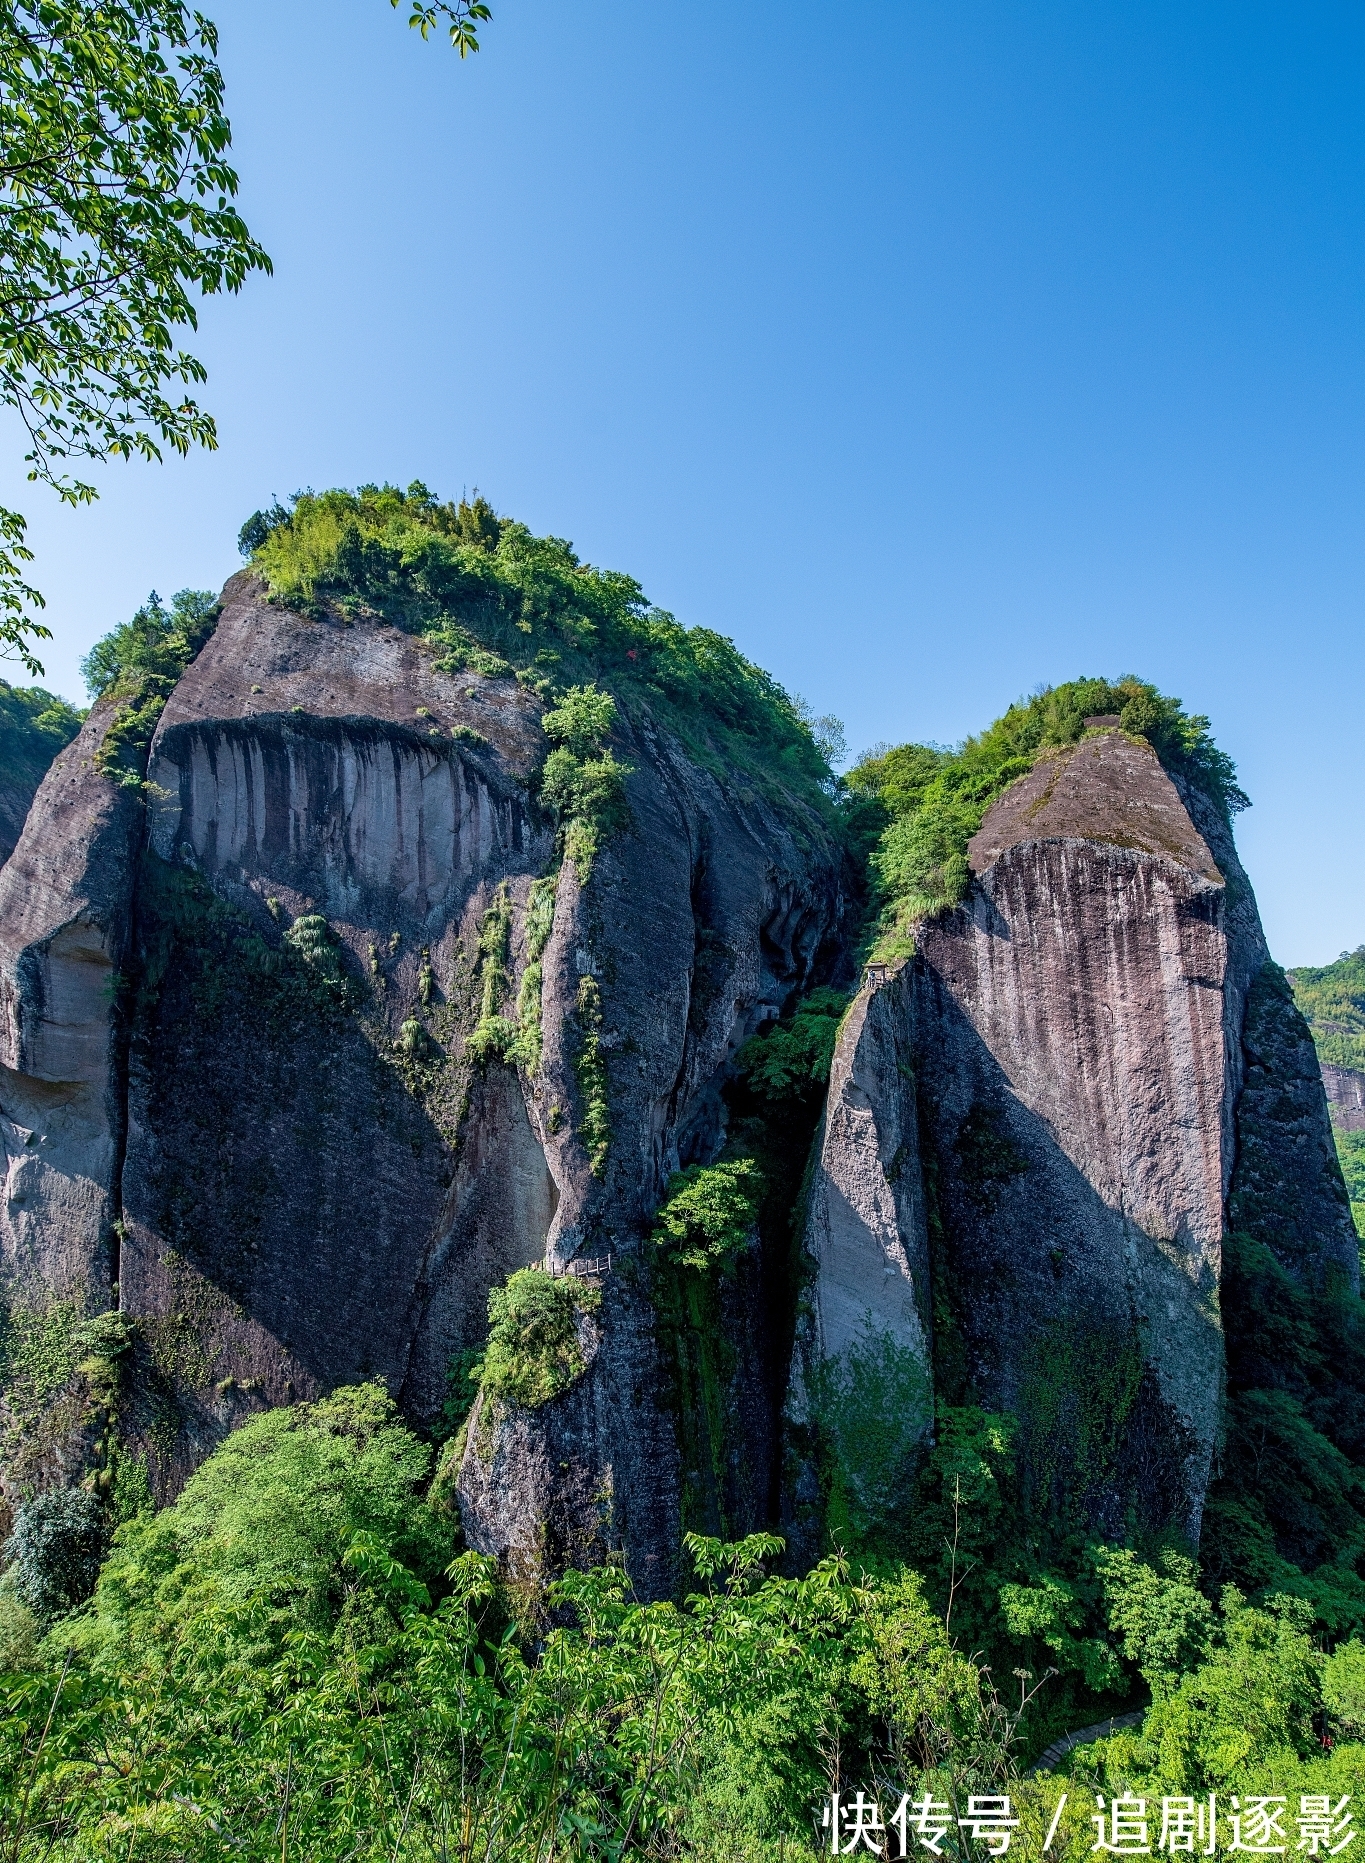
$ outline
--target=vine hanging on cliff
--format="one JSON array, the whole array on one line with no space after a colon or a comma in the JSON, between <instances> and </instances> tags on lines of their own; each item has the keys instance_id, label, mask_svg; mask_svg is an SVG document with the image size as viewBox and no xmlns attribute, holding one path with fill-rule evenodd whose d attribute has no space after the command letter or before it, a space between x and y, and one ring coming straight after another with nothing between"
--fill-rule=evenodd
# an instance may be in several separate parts
<instances>
[{"instance_id":1,"label":"vine hanging on cliff","mask_svg":"<svg viewBox=\"0 0 1365 1863\"><path fill-rule=\"evenodd\" d=\"M583 1105L578 1131L587 1150L591 1172L599 1179L603 1176L610 1144L610 1128L606 1065L600 1035L602 1016L600 988L594 978L586 976L581 979L577 995L577 1017L580 1033L580 1049L576 1064L576 1072Z\"/></svg>"}]
</instances>

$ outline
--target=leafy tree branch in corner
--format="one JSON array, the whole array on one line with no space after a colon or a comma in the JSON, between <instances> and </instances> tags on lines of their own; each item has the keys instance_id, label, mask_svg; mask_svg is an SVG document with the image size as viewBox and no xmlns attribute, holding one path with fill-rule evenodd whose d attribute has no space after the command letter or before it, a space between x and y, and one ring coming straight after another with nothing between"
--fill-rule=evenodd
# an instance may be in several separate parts
<instances>
[{"instance_id":1,"label":"leafy tree branch in corner","mask_svg":"<svg viewBox=\"0 0 1365 1863\"><path fill-rule=\"evenodd\" d=\"M72 472L74 461L162 457L163 451L216 446L215 422L183 389L206 379L203 363L177 346L177 329L197 326L196 296L238 290L252 270L270 271L270 261L233 205L239 179L226 158L231 143L214 26L176 0L0 0L0 401L17 411L27 436L27 474L74 505L92 501L96 489ZM20 513L0 511L0 643L38 673L30 642L50 636L33 615L43 597L23 580L22 566L31 560Z\"/></svg>"}]
</instances>

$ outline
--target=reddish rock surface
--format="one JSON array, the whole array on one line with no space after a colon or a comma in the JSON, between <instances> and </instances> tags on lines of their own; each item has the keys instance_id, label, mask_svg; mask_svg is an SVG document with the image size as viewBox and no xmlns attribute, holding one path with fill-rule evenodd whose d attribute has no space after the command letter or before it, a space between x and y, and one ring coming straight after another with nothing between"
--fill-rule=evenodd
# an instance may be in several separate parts
<instances>
[{"instance_id":1,"label":"reddish rock surface","mask_svg":"<svg viewBox=\"0 0 1365 1863\"><path fill-rule=\"evenodd\" d=\"M1224 1362L1218 1295L1222 1236L1229 1221L1258 1235L1298 1277L1357 1276L1355 1243L1307 1032L1269 955L1227 822L1205 796L1172 780L1147 744L1106 728L1045 759L994 803L969 849L976 880L965 903L920 925L915 956L844 1023L811 1201L812 1297L795 1364L793 1427L808 1430L811 1393L853 1353L850 1302L889 1349L906 1338L904 1262L925 1261L933 1286L933 1354L922 1348L940 1400L1002 1410L1018 1418L1021 1476L1034 1504L1087 1529L1121 1537L1135 1523L1196 1539L1221 1420ZM916 1130L927 1202L888 1188L893 1135ZM917 1311L928 1341L928 1300Z\"/></svg>"}]
</instances>

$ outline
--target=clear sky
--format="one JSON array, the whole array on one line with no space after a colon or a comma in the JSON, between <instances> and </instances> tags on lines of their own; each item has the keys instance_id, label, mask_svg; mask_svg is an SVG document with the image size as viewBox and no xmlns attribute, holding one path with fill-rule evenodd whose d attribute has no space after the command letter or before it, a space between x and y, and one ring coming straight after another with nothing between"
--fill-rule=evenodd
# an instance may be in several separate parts
<instances>
[{"instance_id":1,"label":"clear sky","mask_svg":"<svg viewBox=\"0 0 1365 1863\"><path fill-rule=\"evenodd\" d=\"M215 586L236 567L235 532L252 508L301 487L421 477L443 497L479 486L499 509L573 541L586 559L636 574L660 606L723 631L792 689L845 720L854 751L880 740L956 740L1040 682L1134 670L1208 714L1255 802L1238 833L1280 961L1318 964L1365 940L1362 492L1365 488L1365 12L1358 5L981 0L496 0L481 55L462 64L443 41L423 44L384 0L216 0L245 213L277 271L206 311L200 340L222 444L216 456L102 472L103 502L76 515L0 471L0 499L28 510L54 632L46 683L77 699L80 655L154 587Z\"/></svg>"}]
</instances>

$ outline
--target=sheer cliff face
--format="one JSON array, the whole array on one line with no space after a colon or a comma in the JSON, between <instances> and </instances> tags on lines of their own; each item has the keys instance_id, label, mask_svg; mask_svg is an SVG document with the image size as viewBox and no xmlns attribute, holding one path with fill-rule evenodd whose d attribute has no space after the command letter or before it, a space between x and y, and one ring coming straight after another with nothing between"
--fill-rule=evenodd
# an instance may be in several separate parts
<instances>
[{"instance_id":1,"label":"sheer cliff face","mask_svg":"<svg viewBox=\"0 0 1365 1863\"><path fill-rule=\"evenodd\" d=\"M816 1274L804 1365L848 1352L850 1306L864 1305L863 1328L906 1337L903 1260L932 1262L937 1293L932 1364L940 1396L1007 1411L1020 1419L1020 1471L1038 1506L1076 1509L1093 1528L1120 1536L1128 1518L1196 1537L1220 1420L1224 1360L1218 1309L1220 1246L1235 1166L1260 1145L1260 1176L1305 1211L1300 1228L1274 1245L1351 1275L1356 1253L1332 1183L1326 1115L1310 1054L1285 1053L1286 1006L1261 977L1267 960L1251 896L1224 825L1207 809L1200 824L1147 747L1109 731L1042 763L995 804L969 850L976 881L966 904L921 926L915 959L851 1018L843 1036L811 1206ZM928 1206L874 1180L914 1119L917 1112ZM1255 1083L1257 1041L1296 1084L1296 1103ZM915 1085L878 1057L893 1046L911 1055ZM1259 1093L1254 1141L1237 1123ZM849 1084L862 1081L867 1102L849 1115ZM871 1184L874 1196L849 1196L851 1178Z\"/></svg>"},{"instance_id":2,"label":"sheer cliff face","mask_svg":"<svg viewBox=\"0 0 1365 1863\"><path fill-rule=\"evenodd\" d=\"M722 788L661 738L642 733L625 738L621 755L637 769L629 787L634 829L605 846L584 889L566 866L545 962L545 1057L534 1104L560 1195L548 1241L554 1262L612 1254L598 1318L585 1340L589 1371L569 1393L531 1413L495 1419L479 1400L455 1477L468 1541L529 1574L623 1548L641 1595L663 1596L676 1588L681 1530L680 1468L666 1357L638 1257L671 1174L684 1164L713 1161L724 1141L726 1113L720 1090L736 1047L813 980L844 929L840 855L812 820L800 845L789 828L748 790ZM601 992L600 1042L609 1081L610 1143L597 1175L571 1109L581 1104L585 982ZM754 1486L762 1500L747 1528L764 1526L777 1437L775 1416L755 1425ZM556 1134L545 1109L567 1109Z\"/></svg>"},{"instance_id":3,"label":"sheer cliff face","mask_svg":"<svg viewBox=\"0 0 1365 1863\"><path fill-rule=\"evenodd\" d=\"M116 1303L135 1324L120 1429L168 1493L229 1429L254 1411L360 1378L381 1377L419 1419L440 1411L452 1354L483 1341L489 1288L547 1253L561 1265L579 1251L628 1259L679 1162L712 1157L724 1134L718 1085L734 1047L805 984L841 913L837 853L812 821L801 839L749 791L725 794L667 739L621 726L633 825L600 853L587 886L564 867L540 964L543 1059L535 1069L476 1059L465 1043L487 1005L490 924L500 970L496 1008L510 1015L528 959L526 909L534 881L554 870L553 833L531 800L544 744L537 700L512 680L439 672L422 644L386 626L306 621L268 604L247 572L229 583L218 628L167 704L151 748L145 794L111 785L93 761L107 717L98 711L49 775L0 884L1 1102L10 1170L2 1230L6 1301L27 1325L62 1303L91 1314ZM569 1508L568 1536L606 1531L648 1570L669 1570L677 1526L673 1421L659 1405L651 1312L621 1272L606 1287L590 1375L579 1392L507 1429L505 1483L465 1498L471 1536L503 1549L546 1534ZM78 1462L90 1410L77 1379L28 1433L55 1467ZM606 1098L608 1145L593 1157L583 1136L591 1040ZM533 1479L549 1438L568 1429L575 1454L555 1452L553 1494Z\"/></svg>"},{"instance_id":4,"label":"sheer cliff face","mask_svg":"<svg viewBox=\"0 0 1365 1863\"><path fill-rule=\"evenodd\" d=\"M93 763L111 716L111 707L97 706L76 740L54 761L15 853L0 873L0 1126L8 1162L4 1219L5 1265L13 1286L41 1295L105 1305L89 1288L107 1275L107 1252L115 1209L111 1199L123 1118L113 1075L114 1034L110 1015L116 975L127 954L131 930L131 883L140 832L138 803L99 774Z\"/></svg>"}]
</instances>

